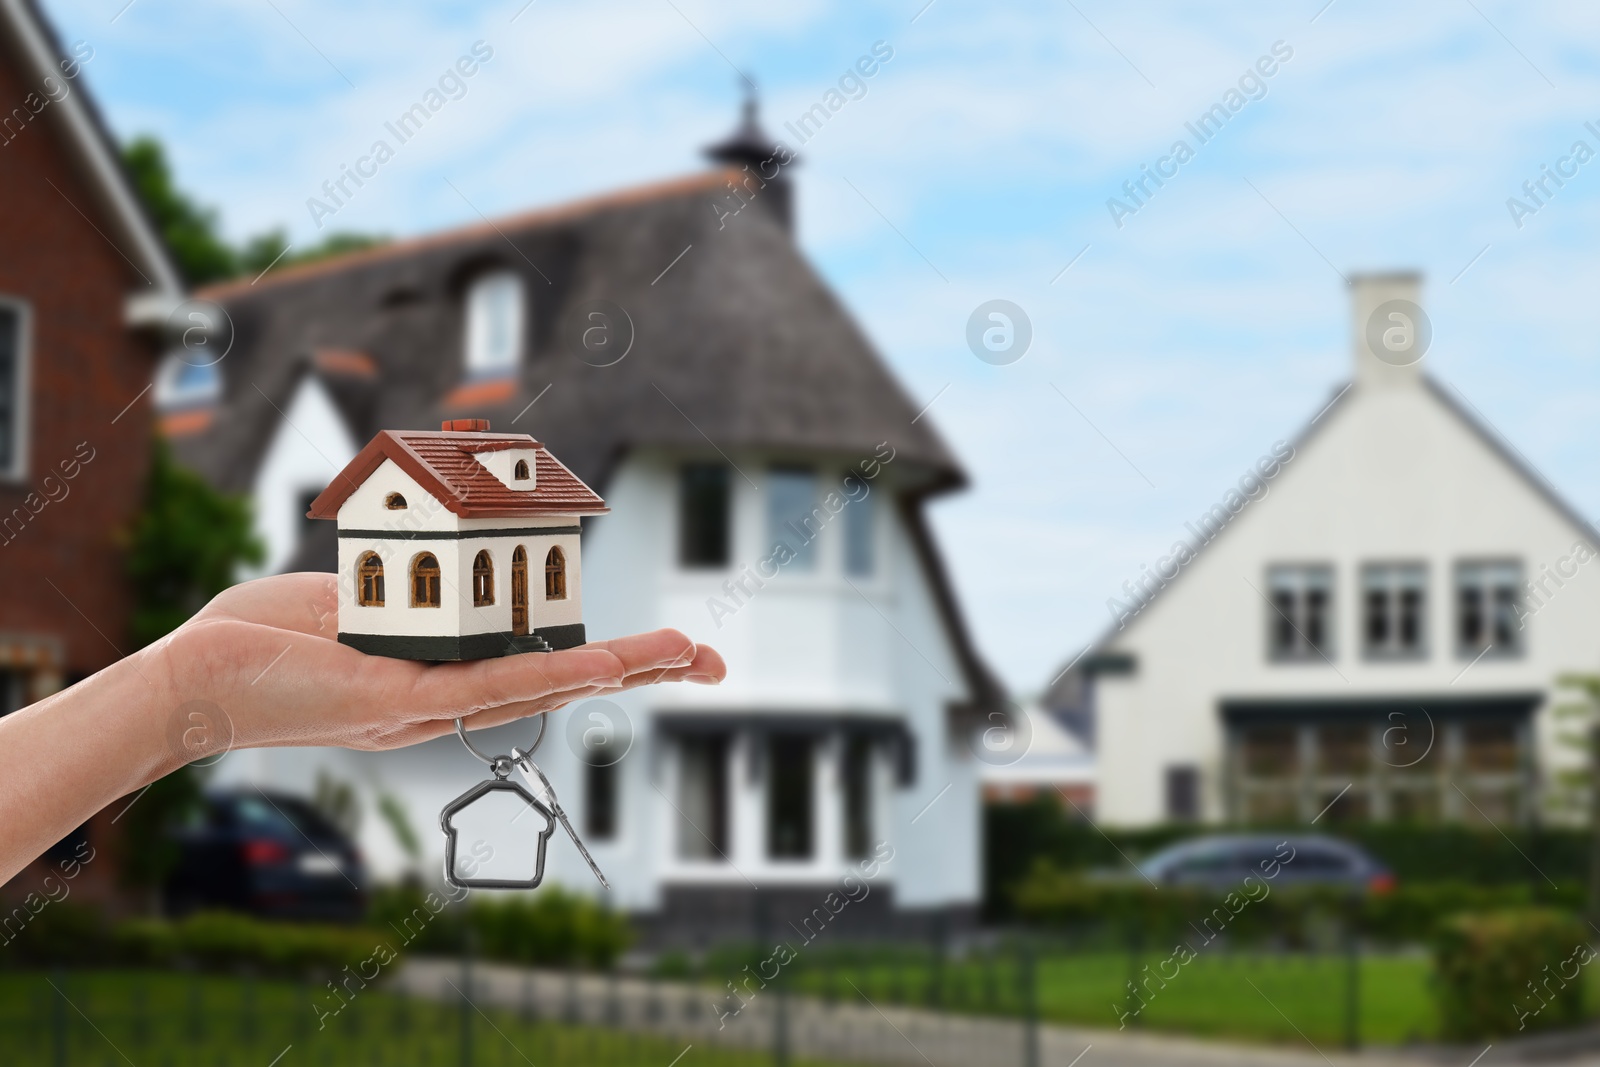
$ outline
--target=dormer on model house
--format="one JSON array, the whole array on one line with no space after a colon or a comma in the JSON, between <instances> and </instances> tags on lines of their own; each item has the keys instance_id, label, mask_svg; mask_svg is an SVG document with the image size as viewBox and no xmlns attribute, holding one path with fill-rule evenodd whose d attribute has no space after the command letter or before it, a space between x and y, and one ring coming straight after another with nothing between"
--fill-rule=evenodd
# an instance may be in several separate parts
<instances>
[{"instance_id":1,"label":"dormer on model house","mask_svg":"<svg viewBox=\"0 0 1600 1067\"><path fill-rule=\"evenodd\" d=\"M312 503L307 517L338 520L338 640L369 654L430 661L465 660L572 647L583 643L580 518L607 512L604 501L533 438L524 434L492 434L485 419L446 419L440 432L381 431Z\"/></svg>"}]
</instances>

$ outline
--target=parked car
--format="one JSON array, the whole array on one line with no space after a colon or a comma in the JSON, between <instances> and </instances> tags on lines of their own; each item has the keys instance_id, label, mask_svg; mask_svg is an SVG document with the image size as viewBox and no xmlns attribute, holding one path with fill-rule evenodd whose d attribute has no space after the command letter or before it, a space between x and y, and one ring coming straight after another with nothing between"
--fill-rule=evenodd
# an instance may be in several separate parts
<instances>
[{"instance_id":1,"label":"parked car","mask_svg":"<svg viewBox=\"0 0 1600 1067\"><path fill-rule=\"evenodd\" d=\"M206 793L202 805L188 823L174 831L180 857L163 890L167 913L180 916L199 909L216 908L241 911L261 916L310 920L355 921L363 917L366 905L366 876L361 856L355 845L305 800L291 795L246 788Z\"/></svg>"},{"instance_id":2,"label":"parked car","mask_svg":"<svg viewBox=\"0 0 1600 1067\"><path fill-rule=\"evenodd\" d=\"M1270 875L1273 885L1315 885L1338 886L1384 893L1395 887L1393 872L1358 845L1323 835L1294 834L1258 835L1208 835L1192 838L1162 849L1137 865L1142 876L1157 884L1205 886L1219 890L1233 888L1253 873L1258 879Z\"/></svg>"}]
</instances>

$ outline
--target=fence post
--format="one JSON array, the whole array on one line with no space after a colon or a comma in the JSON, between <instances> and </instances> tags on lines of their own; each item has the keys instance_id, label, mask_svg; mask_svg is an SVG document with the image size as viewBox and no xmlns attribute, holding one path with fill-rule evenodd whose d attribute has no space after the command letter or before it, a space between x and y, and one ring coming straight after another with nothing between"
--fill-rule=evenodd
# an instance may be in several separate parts
<instances>
[{"instance_id":1,"label":"fence post","mask_svg":"<svg viewBox=\"0 0 1600 1067\"><path fill-rule=\"evenodd\" d=\"M790 1048L788 1009L788 1000L786 990L788 975L781 975L773 984L775 996L775 1008L773 1018L773 1059L774 1067L788 1067Z\"/></svg>"},{"instance_id":2,"label":"fence post","mask_svg":"<svg viewBox=\"0 0 1600 1067\"><path fill-rule=\"evenodd\" d=\"M941 909L933 917L930 928L932 944L932 964L927 996L929 1007L937 1010L942 1006L944 999L944 985L948 930L946 922L946 913Z\"/></svg>"},{"instance_id":3,"label":"fence post","mask_svg":"<svg viewBox=\"0 0 1600 1067\"><path fill-rule=\"evenodd\" d=\"M1347 978L1346 987L1345 1024L1345 1042L1347 1049L1357 1049L1360 1044L1360 974L1361 950L1359 913L1360 897L1353 894L1348 907L1346 929Z\"/></svg>"},{"instance_id":4,"label":"fence post","mask_svg":"<svg viewBox=\"0 0 1600 1067\"><path fill-rule=\"evenodd\" d=\"M1025 941L1020 946L1019 965L1021 969L1021 981L1023 996L1023 1008L1024 1042L1023 1057L1024 1067L1039 1067L1040 1062L1039 1037L1039 1020L1037 990L1036 961L1034 950L1031 944Z\"/></svg>"},{"instance_id":5,"label":"fence post","mask_svg":"<svg viewBox=\"0 0 1600 1067\"><path fill-rule=\"evenodd\" d=\"M51 1023L53 1062L56 1067L68 1067L68 1021L65 1010L65 976L58 968L55 973L56 996L51 999Z\"/></svg>"},{"instance_id":6,"label":"fence post","mask_svg":"<svg viewBox=\"0 0 1600 1067\"><path fill-rule=\"evenodd\" d=\"M476 940L475 931L469 928L466 932L462 953L461 966L460 1042L460 1067L471 1067L473 1060L472 1035L473 1023L472 1014L474 1010L470 999L472 987L472 966Z\"/></svg>"}]
</instances>

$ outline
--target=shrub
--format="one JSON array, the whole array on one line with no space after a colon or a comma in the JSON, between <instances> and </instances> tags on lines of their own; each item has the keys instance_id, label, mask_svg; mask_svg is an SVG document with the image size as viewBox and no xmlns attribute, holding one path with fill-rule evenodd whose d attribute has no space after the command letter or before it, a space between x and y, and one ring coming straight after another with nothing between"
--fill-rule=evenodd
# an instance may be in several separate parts
<instances>
[{"instance_id":1,"label":"shrub","mask_svg":"<svg viewBox=\"0 0 1600 1067\"><path fill-rule=\"evenodd\" d=\"M513 897L498 901L475 901L467 913L468 924L478 934L478 949L486 958L541 965L583 965L601 968L610 967L630 943L631 931L625 918L587 898L551 886L530 897Z\"/></svg>"},{"instance_id":2,"label":"shrub","mask_svg":"<svg viewBox=\"0 0 1600 1067\"><path fill-rule=\"evenodd\" d=\"M1459 914L1439 923L1434 948L1435 992L1443 1034L1450 1038L1471 1039L1574 1024L1583 1017L1583 966L1596 955L1588 945L1588 928L1570 913L1548 908L1522 908Z\"/></svg>"}]
</instances>

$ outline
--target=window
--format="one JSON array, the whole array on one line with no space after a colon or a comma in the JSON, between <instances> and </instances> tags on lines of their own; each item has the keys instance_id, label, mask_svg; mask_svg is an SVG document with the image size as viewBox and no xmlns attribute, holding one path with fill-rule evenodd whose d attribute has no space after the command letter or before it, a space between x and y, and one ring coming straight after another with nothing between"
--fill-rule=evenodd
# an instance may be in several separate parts
<instances>
[{"instance_id":1,"label":"window","mask_svg":"<svg viewBox=\"0 0 1600 1067\"><path fill-rule=\"evenodd\" d=\"M397 492L390 492L385 498L385 507L390 510L402 510L408 507L406 499L403 495Z\"/></svg>"},{"instance_id":2,"label":"window","mask_svg":"<svg viewBox=\"0 0 1600 1067\"><path fill-rule=\"evenodd\" d=\"M161 409L173 409L209 403L220 396L222 389L220 369L214 361L201 364L192 363L184 358L184 353L175 351L168 354L158 367L154 385L154 401ZM208 358L197 354L194 358Z\"/></svg>"},{"instance_id":3,"label":"window","mask_svg":"<svg viewBox=\"0 0 1600 1067\"><path fill-rule=\"evenodd\" d=\"M861 495L853 496L846 492L843 519L844 545L844 569L847 576L866 578L873 574L875 567L875 502L871 494ZM867 485L854 474L845 478L845 489L855 491L853 481L865 489Z\"/></svg>"},{"instance_id":4,"label":"window","mask_svg":"<svg viewBox=\"0 0 1600 1067\"><path fill-rule=\"evenodd\" d=\"M723 465L694 463L685 465L680 469L679 490L679 565L688 568L710 567L717 568L728 566L730 557L730 514L729 469Z\"/></svg>"},{"instance_id":5,"label":"window","mask_svg":"<svg viewBox=\"0 0 1600 1067\"><path fill-rule=\"evenodd\" d=\"M871 738L860 734L846 737L843 754L842 783L843 788L844 844L846 856L851 859L865 858L871 850L872 818L871 791Z\"/></svg>"},{"instance_id":6,"label":"window","mask_svg":"<svg viewBox=\"0 0 1600 1067\"><path fill-rule=\"evenodd\" d=\"M545 599L550 600L566 599L567 594L565 560L563 551L558 545L549 550L545 563Z\"/></svg>"},{"instance_id":7,"label":"window","mask_svg":"<svg viewBox=\"0 0 1600 1067\"><path fill-rule=\"evenodd\" d=\"M1502 561L1461 563L1456 566L1457 620L1457 652L1464 658L1474 658L1481 654L1514 655L1521 653L1521 600L1522 568L1519 562Z\"/></svg>"},{"instance_id":8,"label":"window","mask_svg":"<svg viewBox=\"0 0 1600 1067\"><path fill-rule=\"evenodd\" d=\"M486 549L476 554L473 566L473 598L475 607L493 606L494 602L493 575L493 567L490 555Z\"/></svg>"},{"instance_id":9,"label":"window","mask_svg":"<svg viewBox=\"0 0 1600 1067\"><path fill-rule=\"evenodd\" d=\"M28 704L29 677L26 673L12 669L0 669L0 717L15 712Z\"/></svg>"},{"instance_id":10,"label":"window","mask_svg":"<svg viewBox=\"0 0 1600 1067\"><path fill-rule=\"evenodd\" d=\"M317 527L319 520L310 517L311 506L321 493L320 489L312 487L300 490L298 494L299 537L303 542Z\"/></svg>"},{"instance_id":11,"label":"window","mask_svg":"<svg viewBox=\"0 0 1600 1067\"><path fill-rule=\"evenodd\" d=\"M523 329L523 294L520 279L510 271L499 271L477 278L468 292L466 312L466 370L469 376L502 374L515 369L521 353Z\"/></svg>"},{"instance_id":12,"label":"window","mask_svg":"<svg viewBox=\"0 0 1600 1067\"><path fill-rule=\"evenodd\" d=\"M587 764L585 770L585 836L593 840L613 840L617 833L617 763L602 764Z\"/></svg>"},{"instance_id":13,"label":"window","mask_svg":"<svg viewBox=\"0 0 1600 1067\"><path fill-rule=\"evenodd\" d=\"M530 480L530 470L527 460L517 460L514 466L514 479L522 481Z\"/></svg>"},{"instance_id":14,"label":"window","mask_svg":"<svg viewBox=\"0 0 1600 1067\"><path fill-rule=\"evenodd\" d=\"M23 472L25 436L24 406L26 399L26 310L23 304L0 299L0 476L20 477Z\"/></svg>"},{"instance_id":15,"label":"window","mask_svg":"<svg viewBox=\"0 0 1600 1067\"><path fill-rule=\"evenodd\" d=\"M430 553L422 553L414 558L411 568L412 586L411 607L440 607L440 568L436 557Z\"/></svg>"},{"instance_id":16,"label":"window","mask_svg":"<svg viewBox=\"0 0 1600 1067\"><path fill-rule=\"evenodd\" d=\"M768 738L767 841L769 857L775 859L810 859L813 852L812 816L813 776L813 742L809 736L774 734Z\"/></svg>"},{"instance_id":17,"label":"window","mask_svg":"<svg viewBox=\"0 0 1600 1067\"><path fill-rule=\"evenodd\" d=\"M1332 568L1326 565L1270 567L1268 574L1270 606L1268 610L1269 650L1271 658L1281 660L1303 660L1327 658L1332 650Z\"/></svg>"},{"instance_id":18,"label":"window","mask_svg":"<svg viewBox=\"0 0 1600 1067\"><path fill-rule=\"evenodd\" d=\"M681 858L691 860L726 861L728 841L728 797L727 762L729 739L726 734L685 736L679 743L680 760L678 853Z\"/></svg>"},{"instance_id":19,"label":"window","mask_svg":"<svg viewBox=\"0 0 1600 1067\"><path fill-rule=\"evenodd\" d=\"M357 566L358 605L363 606L383 606L385 601L384 578L383 564L379 556L374 552L367 552L360 557Z\"/></svg>"},{"instance_id":20,"label":"window","mask_svg":"<svg viewBox=\"0 0 1600 1067\"><path fill-rule=\"evenodd\" d=\"M826 522L824 515L817 507L817 478L811 468L778 466L769 471L765 493L768 504L768 541L773 550L785 544L791 552L778 554L778 562L796 571L810 572L816 569L816 540Z\"/></svg>"},{"instance_id":21,"label":"window","mask_svg":"<svg viewBox=\"0 0 1600 1067\"><path fill-rule=\"evenodd\" d=\"M1189 822L1197 820L1200 814L1199 785L1199 769L1192 765L1175 765L1165 768L1165 814L1170 821Z\"/></svg>"},{"instance_id":22,"label":"window","mask_svg":"<svg viewBox=\"0 0 1600 1067\"><path fill-rule=\"evenodd\" d=\"M1426 588L1426 567L1421 564L1372 564L1363 568L1362 584L1364 649L1369 656L1381 658L1417 658L1425 655Z\"/></svg>"}]
</instances>

